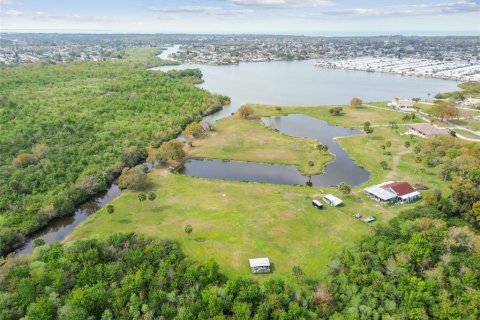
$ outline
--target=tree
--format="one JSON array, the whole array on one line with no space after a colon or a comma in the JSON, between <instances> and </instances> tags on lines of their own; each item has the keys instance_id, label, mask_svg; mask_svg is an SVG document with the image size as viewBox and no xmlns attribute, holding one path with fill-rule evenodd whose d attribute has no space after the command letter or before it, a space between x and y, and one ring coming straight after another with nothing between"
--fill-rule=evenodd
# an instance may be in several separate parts
<instances>
[{"instance_id":1,"label":"tree","mask_svg":"<svg viewBox=\"0 0 480 320\"><path fill-rule=\"evenodd\" d=\"M343 182L338 185L338 189L342 192L342 194L346 195L350 194L351 190L351 188L347 183Z\"/></svg>"},{"instance_id":2,"label":"tree","mask_svg":"<svg viewBox=\"0 0 480 320\"><path fill-rule=\"evenodd\" d=\"M342 115L343 108L341 107L334 107L329 109L329 113L333 116L338 116Z\"/></svg>"},{"instance_id":3,"label":"tree","mask_svg":"<svg viewBox=\"0 0 480 320\"><path fill-rule=\"evenodd\" d=\"M363 128L364 131L367 135L373 133L374 129L374 128L371 127L371 123L368 121L364 123Z\"/></svg>"},{"instance_id":4,"label":"tree","mask_svg":"<svg viewBox=\"0 0 480 320\"><path fill-rule=\"evenodd\" d=\"M296 280L298 282L303 278L304 274L303 270L300 267L296 265L292 267L292 274Z\"/></svg>"},{"instance_id":5,"label":"tree","mask_svg":"<svg viewBox=\"0 0 480 320\"><path fill-rule=\"evenodd\" d=\"M197 122L193 122L188 125L187 126L182 133L185 137L191 137L196 138L200 137L203 132L203 128L200 123Z\"/></svg>"},{"instance_id":6,"label":"tree","mask_svg":"<svg viewBox=\"0 0 480 320\"><path fill-rule=\"evenodd\" d=\"M414 153L416 154L420 153L421 149L422 148L418 145L417 144L414 148Z\"/></svg>"},{"instance_id":7,"label":"tree","mask_svg":"<svg viewBox=\"0 0 480 320\"><path fill-rule=\"evenodd\" d=\"M115 207L111 204L110 204L106 206L106 209L109 214L113 214L115 210Z\"/></svg>"},{"instance_id":8,"label":"tree","mask_svg":"<svg viewBox=\"0 0 480 320\"><path fill-rule=\"evenodd\" d=\"M164 143L161 145L160 149L164 152L168 159L179 161L183 159L185 157L185 153L183 149L183 143L180 141L175 139Z\"/></svg>"},{"instance_id":9,"label":"tree","mask_svg":"<svg viewBox=\"0 0 480 320\"><path fill-rule=\"evenodd\" d=\"M128 169L126 167L123 171L118 180L118 185L120 189L138 190L143 188L147 186L149 181L148 176L146 172L145 166L141 165Z\"/></svg>"},{"instance_id":10,"label":"tree","mask_svg":"<svg viewBox=\"0 0 480 320\"><path fill-rule=\"evenodd\" d=\"M363 102L362 101L360 98L356 97L355 97L351 99L350 104L350 105L355 106L361 106Z\"/></svg>"},{"instance_id":11,"label":"tree","mask_svg":"<svg viewBox=\"0 0 480 320\"><path fill-rule=\"evenodd\" d=\"M152 191L151 190L148 194L148 198L150 201L154 201L156 198L156 193Z\"/></svg>"},{"instance_id":12,"label":"tree","mask_svg":"<svg viewBox=\"0 0 480 320\"><path fill-rule=\"evenodd\" d=\"M193 229L193 227L189 224L188 224L184 226L184 230L185 232L188 236L192 233Z\"/></svg>"},{"instance_id":13,"label":"tree","mask_svg":"<svg viewBox=\"0 0 480 320\"><path fill-rule=\"evenodd\" d=\"M386 161L381 161L380 163L380 167L384 170L387 170L388 169L388 165Z\"/></svg>"},{"instance_id":14,"label":"tree","mask_svg":"<svg viewBox=\"0 0 480 320\"><path fill-rule=\"evenodd\" d=\"M409 148L411 144L410 143L409 141L405 141L404 146L407 148Z\"/></svg>"},{"instance_id":15,"label":"tree","mask_svg":"<svg viewBox=\"0 0 480 320\"><path fill-rule=\"evenodd\" d=\"M313 167L315 165L313 161L308 161L308 165L309 167Z\"/></svg>"},{"instance_id":16,"label":"tree","mask_svg":"<svg viewBox=\"0 0 480 320\"><path fill-rule=\"evenodd\" d=\"M327 152L329 148L328 149L328 145L324 144L318 144L317 147L317 149L322 151Z\"/></svg>"},{"instance_id":17,"label":"tree","mask_svg":"<svg viewBox=\"0 0 480 320\"><path fill-rule=\"evenodd\" d=\"M143 203L147 198L146 194L142 192L141 191L138 195L138 200L142 203L142 207L143 207Z\"/></svg>"},{"instance_id":18,"label":"tree","mask_svg":"<svg viewBox=\"0 0 480 320\"><path fill-rule=\"evenodd\" d=\"M246 119L253 115L253 109L252 107L247 105L244 105L240 107L237 113L241 118Z\"/></svg>"},{"instance_id":19,"label":"tree","mask_svg":"<svg viewBox=\"0 0 480 320\"><path fill-rule=\"evenodd\" d=\"M44 239L40 238L35 238L37 239L33 240L33 244L32 242L33 247L36 247L45 245L45 243L46 243Z\"/></svg>"},{"instance_id":20,"label":"tree","mask_svg":"<svg viewBox=\"0 0 480 320\"><path fill-rule=\"evenodd\" d=\"M390 148L392 145L391 141L387 141L385 145L386 145L387 148Z\"/></svg>"},{"instance_id":21,"label":"tree","mask_svg":"<svg viewBox=\"0 0 480 320\"><path fill-rule=\"evenodd\" d=\"M389 123L391 128L394 129L398 128L397 122L395 121L390 121Z\"/></svg>"}]
</instances>

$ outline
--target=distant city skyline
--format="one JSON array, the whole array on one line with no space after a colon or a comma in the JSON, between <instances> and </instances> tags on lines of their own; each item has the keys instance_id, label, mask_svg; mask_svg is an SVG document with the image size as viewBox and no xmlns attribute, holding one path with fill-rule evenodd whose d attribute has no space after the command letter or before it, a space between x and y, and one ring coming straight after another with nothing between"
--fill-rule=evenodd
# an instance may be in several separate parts
<instances>
[{"instance_id":1,"label":"distant city skyline","mask_svg":"<svg viewBox=\"0 0 480 320\"><path fill-rule=\"evenodd\" d=\"M74 2L55 0L0 0L0 31L4 32L129 33L241 33L342 36L351 35L382 35L393 34L416 35L480 35L480 0L403 0L366 1L342 0L209 0L205 1L193 0L165 1L143 0L138 1L116 0L95 1L87 0Z\"/></svg>"}]
</instances>

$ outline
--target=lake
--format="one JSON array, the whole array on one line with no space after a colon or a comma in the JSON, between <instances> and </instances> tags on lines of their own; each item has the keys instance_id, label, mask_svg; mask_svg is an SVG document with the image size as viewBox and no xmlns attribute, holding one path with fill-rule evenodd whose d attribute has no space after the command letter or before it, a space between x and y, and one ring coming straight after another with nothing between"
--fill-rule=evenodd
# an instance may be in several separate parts
<instances>
[{"instance_id":1,"label":"lake","mask_svg":"<svg viewBox=\"0 0 480 320\"><path fill-rule=\"evenodd\" d=\"M199 86L213 92L231 97L231 105L206 119L214 121L229 115L237 110L239 106L248 103L279 105L295 105L312 106L317 105L348 104L352 97L359 97L364 101L389 101L396 97L401 98L411 98L416 97L426 100L431 100L436 93L456 90L458 82L440 79L403 76L394 74L334 69L324 69L313 66L316 61L310 60L302 61L285 61L242 63L235 65L220 66L210 65L187 65L158 67L152 69L166 71L174 69L199 68L203 74L204 83Z\"/></svg>"}]
</instances>

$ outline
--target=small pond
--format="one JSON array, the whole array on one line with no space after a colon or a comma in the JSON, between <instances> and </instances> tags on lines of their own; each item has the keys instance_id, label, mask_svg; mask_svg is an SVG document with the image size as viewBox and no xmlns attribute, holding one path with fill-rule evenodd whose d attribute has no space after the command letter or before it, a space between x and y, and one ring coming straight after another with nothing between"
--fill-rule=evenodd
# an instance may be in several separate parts
<instances>
[{"instance_id":1,"label":"small pond","mask_svg":"<svg viewBox=\"0 0 480 320\"><path fill-rule=\"evenodd\" d=\"M324 121L301 114L294 114L286 116L265 118L261 119L264 124L272 127L287 135L302 138L311 138L329 146L329 151L335 155L335 159L326 166L325 170L322 174L309 177L304 175L294 166L253 162L227 161L215 159L191 159L187 161L179 172L185 175L213 179L260 182L289 185L306 185L309 180L314 187L335 186L342 182L355 186L365 182L369 179L370 173L355 163L345 150L336 142L334 138L358 135L362 131L331 125Z\"/></svg>"}]
</instances>

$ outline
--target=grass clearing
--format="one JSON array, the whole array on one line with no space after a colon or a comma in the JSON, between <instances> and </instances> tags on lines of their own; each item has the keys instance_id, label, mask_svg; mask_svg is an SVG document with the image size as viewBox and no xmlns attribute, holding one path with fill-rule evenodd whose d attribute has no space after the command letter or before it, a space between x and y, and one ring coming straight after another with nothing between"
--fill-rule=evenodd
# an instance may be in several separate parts
<instances>
[{"instance_id":1,"label":"grass clearing","mask_svg":"<svg viewBox=\"0 0 480 320\"><path fill-rule=\"evenodd\" d=\"M104 208L91 217L71 234L67 241L95 237L105 237L115 232L128 232L133 231L156 237L173 239L179 242L186 254L199 261L205 261L210 258L214 258L228 276L251 276L261 280L273 277L289 277L293 265L299 265L305 272L307 278L318 279L325 275L329 263L340 249L352 244L355 240L369 232L369 226L353 217L353 213L360 212L364 216L374 214L380 221L384 221L392 216L396 207L379 207L363 194L340 195L336 190L302 187L203 179L167 173L160 169L151 174L153 182L150 190L157 192L157 198L154 202L146 200L142 205L137 198L137 193L126 191L111 203L115 206L115 211L111 216ZM248 264L248 258L268 256L274 265L275 271L269 275L251 275ZM344 200L345 205L337 208L326 206L322 211L311 206L311 198L321 198L324 192L332 192ZM194 230L190 236L185 235L183 228L187 224L191 224Z\"/></svg>"},{"instance_id":2,"label":"grass clearing","mask_svg":"<svg viewBox=\"0 0 480 320\"><path fill-rule=\"evenodd\" d=\"M333 155L328 152L321 151L317 149L318 141L311 139L304 139L294 138L277 132L267 127L258 120L247 120L236 117L230 117L219 121L215 125L216 131L208 133L208 137L203 139L195 140L193 148L188 148L187 152L190 156L197 157L213 158L229 160L248 161L293 165L298 166L303 173L311 175L321 173L327 163L333 160ZM314 163L313 168L308 165L309 161Z\"/></svg>"}]
</instances>

